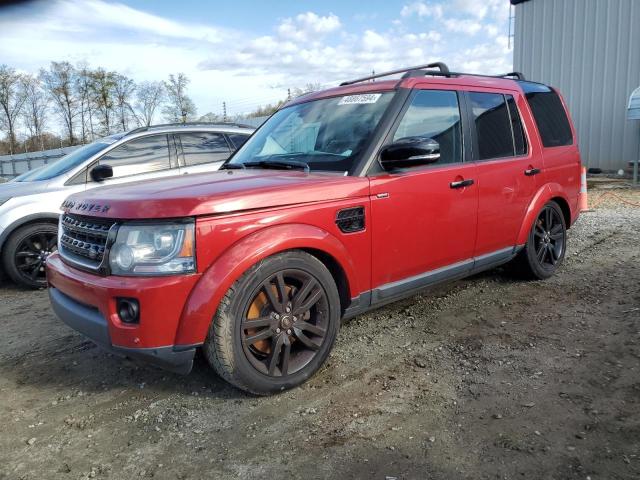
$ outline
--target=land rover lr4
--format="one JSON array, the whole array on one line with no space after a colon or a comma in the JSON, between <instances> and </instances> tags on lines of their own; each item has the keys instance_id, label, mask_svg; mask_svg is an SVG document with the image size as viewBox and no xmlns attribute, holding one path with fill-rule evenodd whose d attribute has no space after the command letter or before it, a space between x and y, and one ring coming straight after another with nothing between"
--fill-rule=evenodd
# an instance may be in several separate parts
<instances>
[{"instance_id":1,"label":"land rover lr4","mask_svg":"<svg viewBox=\"0 0 640 480\"><path fill-rule=\"evenodd\" d=\"M561 264L566 250L566 230L577 219L581 163L573 127L559 93L546 85L525 81L519 73L493 77L454 73L441 63L404 70L401 79L374 81L369 77L294 99L273 115L217 172L147 181L77 193L64 202L59 231L59 250L47 259L49 294L54 311L64 322L115 353L148 361L176 372L189 373L196 349L201 347L214 370L233 385L255 394L267 394L300 385L317 371L331 352L341 320L414 293L423 288L510 262L515 270L538 280L551 276Z\"/></svg>"}]
</instances>

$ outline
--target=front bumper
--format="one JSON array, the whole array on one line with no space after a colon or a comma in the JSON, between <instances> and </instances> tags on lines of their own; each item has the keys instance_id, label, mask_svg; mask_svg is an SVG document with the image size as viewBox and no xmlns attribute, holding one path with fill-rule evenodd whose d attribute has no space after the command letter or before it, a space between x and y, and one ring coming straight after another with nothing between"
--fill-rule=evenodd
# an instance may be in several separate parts
<instances>
[{"instance_id":1,"label":"front bumper","mask_svg":"<svg viewBox=\"0 0 640 480\"><path fill-rule=\"evenodd\" d=\"M173 372L185 374L191 371L196 345L174 345L184 303L197 279L197 275L147 278L119 277L102 277L77 270L65 264L58 254L54 254L47 260L47 274L49 285L49 295L52 307L57 316L68 325L86 336L100 346L118 355L142 360ZM117 297L136 298L140 305L140 320L138 324L126 324L120 321L116 308Z\"/></svg>"},{"instance_id":2,"label":"front bumper","mask_svg":"<svg viewBox=\"0 0 640 480\"><path fill-rule=\"evenodd\" d=\"M81 304L54 287L50 287L48 291L52 307L57 316L70 327L81 333L103 348L117 355L141 360L176 373L187 374L191 371L196 347L182 347L178 349L174 346L170 346L151 348L133 348L119 347L112 344L110 339L107 321L97 309Z\"/></svg>"}]
</instances>

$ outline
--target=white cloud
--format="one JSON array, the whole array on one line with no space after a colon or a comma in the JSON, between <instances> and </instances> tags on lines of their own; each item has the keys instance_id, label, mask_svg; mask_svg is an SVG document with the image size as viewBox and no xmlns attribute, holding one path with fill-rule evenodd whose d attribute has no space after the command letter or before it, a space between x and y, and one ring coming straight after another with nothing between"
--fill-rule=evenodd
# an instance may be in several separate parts
<instances>
[{"instance_id":1,"label":"white cloud","mask_svg":"<svg viewBox=\"0 0 640 480\"><path fill-rule=\"evenodd\" d=\"M184 71L191 80L189 91L202 114L209 111L220 112L222 101L226 101L229 112L245 112L286 97L286 89L317 82L328 85L375 71L381 71L440 60L451 64L452 69L495 73L510 70L510 55L504 35L500 35L500 22L493 9L494 0L483 0L488 6L484 21L472 16L462 17L450 13L451 3L424 1L406 4L397 21L377 22L377 28L346 24L335 14L322 15L309 11L274 22L265 21L264 30L259 34L235 31L221 26L179 21L155 15L121 4L98 0L51 0L29 11L29 15L16 15L4 12L0 17L0 60L24 70L34 72L48 65L51 60L86 61L93 67L99 66L124 73L137 81L165 79L169 73ZM466 49L466 36L477 35L480 31L487 32L485 43Z\"/></svg>"},{"instance_id":2,"label":"white cloud","mask_svg":"<svg viewBox=\"0 0 640 480\"><path fill-rule=\"evenodd\" d=\"M407 5L403 6L400 13L402 17L409 17L413 15L417 15L419 17L433 17L437 19L441 18L443 15L443 7L439 4L435 4L424 2L417 1Z\"/></svg>"},{"instance_id":3,"label":"white cloud","mask_svg":"<svg viewBox=\"0 0 640 480\"><path fill-rule=\"evenodd\" d=\"M277 28L278 32L282 37L302 41L313 40L340 29L341 25L339 17L333 14L326 16L320 16L312 12L307 12L298 15L294 18L286 18Z\"/></svg>"},{"instance_id":4,"label":"white cloud","mask_svg":"<svg viewBox=\"0 0 640 480\"><path fill-rule=\"evenodd\" d=\"M497 25L489 24L490 25L486 25L485 30L487 34L491 37L496 37L500 31L499 27Z\"/></svg>"},{"instance_id":5,"label":"white cloud","mask_svg":"<svg viewBox=\"0 0 640 480\"><path fill-rule=\"evenodd\" d=\"M509 7L509 2L505 0L455 0L452 5L458 12L481 19L490 16L499 20L504 20L508 17Z\"/></svg>"},{"instance_id":6,"label":"white cloud","mask_svg":"<svg viewBox=\"0 0 640 480\"><path fill-rule=\"evenodd\" d=\"M455 19L451 18L449 19L445 19L443 22L448 31L459 33L463 33L469 35L474 35L478 33L482 28L482 24L478 22L470 20L464 19Z\"/></svg>"},{"instance_id":7,"label":"white cloud","mask_svg":"<svg viewBox=\"0 0 640 480\"><path fill-rule=\"evenodd\" d=\"M362 41L363 46L365 51L370 51L386 49L390 43L389 39L378 33L372 30L366 30L363 36Z\"/></svg>"}]
</instances>

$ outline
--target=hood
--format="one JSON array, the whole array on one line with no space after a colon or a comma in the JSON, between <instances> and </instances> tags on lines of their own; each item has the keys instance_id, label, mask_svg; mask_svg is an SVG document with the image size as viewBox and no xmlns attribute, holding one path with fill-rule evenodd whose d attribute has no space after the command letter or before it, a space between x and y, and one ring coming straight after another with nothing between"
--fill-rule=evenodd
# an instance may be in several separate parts
<instances>
[{"instance_id":1,"label":"hood","mask_svg":"<svg viewBox=\"0 0 640 480\"><path fill-rule=\"evenodd\" d=\"M264 208L303 204L368 195L369 180L365 178L344 176L337 174L291 171L250 169L252 170L224 170L210 173L182 175L115 186L103 187L72 195L62 205L66 212L94 216L125 219L175 218L192 216L211 215Z\"/></svg>"},{"instance_id":2,"label":"hood","mask_svg":"<svg viewBox=\"0 0 640 480\"><path fill-rule=\"evenodd\" d=\"M36 181L32 182L9 182L0 184L0 201L15 197L31 195L49 191L49 181Z\"/></svg>"}]
</instances>

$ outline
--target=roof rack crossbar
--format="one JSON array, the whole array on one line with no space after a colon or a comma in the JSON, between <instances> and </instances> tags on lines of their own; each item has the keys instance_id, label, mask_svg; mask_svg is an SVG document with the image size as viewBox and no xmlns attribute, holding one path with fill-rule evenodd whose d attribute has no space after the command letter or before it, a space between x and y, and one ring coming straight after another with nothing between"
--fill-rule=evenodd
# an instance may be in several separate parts
<instances>
[{"instance_id":1,"label":"roof rack crossbar","mask_svg":"<svg viewBox=\"0 0 640 480\"><path fill-rule=\"evenodd\" d=\"M360 78L353 80L342 82L339 86L344 86L359 83L366 81L401 73L407 73L416 70L431 69L438 68L441 75L449 76L449 70L447 65L442 62L436 62L425 65L417 66L389 71Z\"/></svg>"},{"instance_id":2,"label":"roof rack crossbar","mask_svg":"<svg viewBox=\"0 0 640 480\"><path fill-rule=\"evenodd\" d=\"M139 127L125 133L129 135L146 131L157 128L169 127L186 126L229 126L241 128L250 128L254 129L255 127L250 125L237 123L233 122L176 122L172 123L160 124Z\"/></svg>"}]
</instances>

